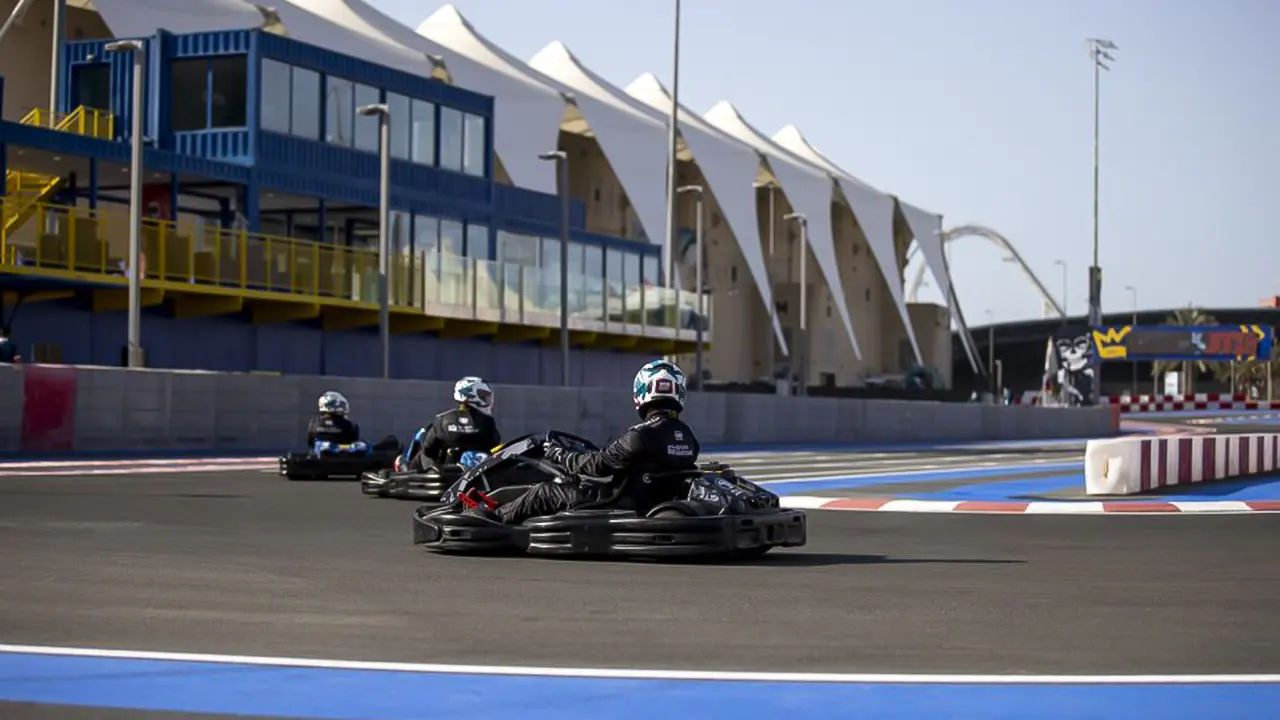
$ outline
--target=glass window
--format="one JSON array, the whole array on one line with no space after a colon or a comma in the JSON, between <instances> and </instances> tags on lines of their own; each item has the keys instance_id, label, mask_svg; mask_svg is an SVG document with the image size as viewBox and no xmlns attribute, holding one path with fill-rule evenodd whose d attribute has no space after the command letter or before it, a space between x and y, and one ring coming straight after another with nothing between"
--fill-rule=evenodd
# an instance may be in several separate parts
<instances>
[{"instance_id":1,"label":"glass window","mask_svg":"<svg viewBox=\"0 0 1280 720\"><path fill-rule=\"evenodd\" d=\"M416 99L412 101L411 158L413 162L425 165L434 165L435 159L435 105L430 103Z\"/></svg>"},{"instance_id":2,"label":"glass window","mask_svg":"<svg viewBox=\"0 0 1280 720\"><path fill-rule=\"evenodd\" d=\"M644 255L642 258L642 282L656 286L661 285L660 278L660 258L655 255Z\"/></svg>"},{"instance_id":3,"label":"glass window","mask_svg":"<svg viewBox=\"0 0 1280 720\"><path fill-rule=\"evenodd\" d=\"M290 132L290 104L281 100L291 96L291 73L289 65L270 59L263 59L259 103L261 111L261 129L286 134Z\"/></svg>"},{"instance_id":4,"label":"glass window","mask_svg":"<svg viewBox=\"0 0 1280 720\"><path fill-rule=\"evenodd\" d=\"M352 147L354 134L354 85L351 81L329 75L326 79L326 122L325 135L327 143L347 147Z\"/></svg>"},{"instance_id":5,"label":"glass window","mask_svg":"<svg viewBox=\"0 0 1280 720\"><path fill-rule=\"evenodd\" d=\"M410 107L410 101L407 97L387 92L387 102L391 117L390 134L391 157L397 159L408 160L410 145L409 141L411 120Z\"/></svg>"},{"instance_id":6,"label":"glass window","mask_svg":"<svg viewBox=\"0 0 1280 720\"><path fill-rule=\"evenodd\" d=\"M212 58L209 63L210 81L210 117L209 128L235 128L247 126L247 96L248 62L247 55Z\"/></svg>"},{"instance_id":7,"label":"glass window","mask_svg":"<svg viewBox=\"0 0 1280 720\"><path fill-rule=\"evenodd\" d=\"M363 116L356 114L354 121L354 145L356 149L374 153L379 152L379 118L375 116ZM354 106L357 110L361 107L377 104L381 101L379 89L364 85L356 84L354 88Z\"/></svg>"},{"instance_id":8,"label":"glass window","mask_svg":"<svg viewBox=\"0 0 1280 720\"><path fill-rule=\"evenodd\" d=\"M561 243L559 238L541 238L541 247L540 266L547 268L559 268L560 264ZM570 243L569 252L571 256L576 249L580 254L580 248L573 243ZM573 267L572 260L569 268Z\"/></svg>"},{"instance_id":9,"label":"glass window","mask_svg":"<svg viewBox=\"0 0 1280 720\"><path fill-rule=\"evenodd\" d=\"M393 210L390 214L390 228L389 249L394 254L401 254L407 252L410 248L410 214Z\"/></svg>"},{"instance_id":10,"label":"glass window","mask_svg":"<svg viewBox=\"0 0 1280 720\"><path fill-rule=\"evenodd\" d=\"M571 242L569 248L569 259L568 268L570 276L582 276L584 273L584 246L579 243ZM558 252L558 241L556 241L557 250Z\"/></svg>"},{"instance_id":11,"label":"glass window","mask_svg":"<svg viewBox=\"0 0 1280 720\"><path fill-rule=\"evenodd\" d=\"M604 278L603 265L603 256L602 249L598 246L585 245L583 248L583 254L584 260L583 267L583 271L588 277L602 279Z\"/></svg>"},{"instance_id":12,"label":"glass window","mask_svg":"<svg viewBox=\"0 0 1280 720\"><path fill-rule=\"evenodd\" d=\"M87 107L102 110L110 110L111 85L110 80L110 66L106 63L76 65L73 74L74 97L73 105Z\"/></svg>"},{"instance_id":13,"label":"glass window","mask_svg":"<svg viewBox=\"0 0 1280 720\"><path fill-rule=\"evenodd\" d=\"M466 233L466 256L475 258L490 259L489 231L488 226L475 223L468 223Z\"/></svg>"},{"instance_id":14,"label":"glass window","mask_svg":"<svg viewBox=\"0 0 1280 720\"><path fill-rule=\"evenodd\" d=\"M624 282L627 287L636 287L642 284L640 257L639 254L628 252L624 254Z\"/></svg>"},{"instance_id":15,"label":"glass window","mask_svg":"<svg viewBox=\"0 0 1280 720\"><path fill-rule=\"evenodd\" d=\"M441 219L440 224L440 253L463 256L463 246L464 228L461 222L453 220Z\"/></svg>"},{"instance_id":16,"label":"glass window","mask_svg":"<svg viewBox=\"0 0 1280 720\"><path fill-rule=\"evenodd\" d=\"M176 133L206 129L208 120L208 105L206 100L208 81L208 60L204 58L174 60L171 64L171 86L172 128Z\"/></svg>"},{"instance_id":17,"label":"glass window","mask_svg":"<svg viewBox=\"0 0 1280 720\"><path fill-rule=\"evenodd\" d=\"M624 254L621 250L615 249L608 249L606 252L606 276L610 289L614 292L621 292L624 274Z\"/></svg>"},{"instance_id":18,"label":"glass window","mask_svg":"<svg viewBox=\"0 0 1280 720\"><path fill-rule=\"evenodd\" d=\"M500 261L511 264L517 264L534 267L538 264L538 258L539 238L503 231L499 231L498 236L499 247L498 249Z\"/></svg>"},{"instance_id":19,"label":"glass window","mask_svg":"<svg viewBox=\"0 0 1280 720\"><path fill-rule=\"evenodd\" d=\"M315 140L319 140L321 114L320 95L320 75L314 71L292 66L291 123L291 133L299 137Z\"/></svg>"},{"instance_id":20,"label":"glass window","mask_svg":"<svg viewBox=\"0 0 1280 720\"><path fill-rule=\"evenodd\" d=\"M433 252L437 250L439 244L440 222L437 218L431 216L417 215L414 222L414 252Z\"/></svg>"},{"instance_id":21,"label":"glass window","mask_svg":"<svg viewBox=\"0 0 1280 720\"><path fill-rule=\"evenodd\" d=\"M444 107L440 107L440 146L439 167L454 171L461 171L463 163L463 113L455 109Z\"/></svg>"},{"instance_id":22,"label":"glass window","mask_svg":"<svg viewBox=\"0 0 1280 720\"><path fill-rule=\"evenodd\" d=\"M485 176L486 154L486 121L484 117L468 113L464 115L464 133L463 170L466 174L481 177Z\"/></svg>"}]
</instances>

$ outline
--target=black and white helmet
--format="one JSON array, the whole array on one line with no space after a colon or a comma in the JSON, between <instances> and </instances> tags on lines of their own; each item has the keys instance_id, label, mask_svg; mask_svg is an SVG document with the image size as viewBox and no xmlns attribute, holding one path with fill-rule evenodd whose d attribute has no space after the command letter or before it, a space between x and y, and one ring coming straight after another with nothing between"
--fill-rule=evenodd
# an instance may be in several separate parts
<instances>
[{"instance_id":1,"label":"black and white helmet","mask_svg":"<svg viewBox=\"0 0 1280 720\"><path fill-rule=\"evenodd\" d=\"M343 416L349 414L350 406L348 400L342 394L335 391L327 391L318 398L318 410L322 413Z\"/></svg>"}]
</instances>

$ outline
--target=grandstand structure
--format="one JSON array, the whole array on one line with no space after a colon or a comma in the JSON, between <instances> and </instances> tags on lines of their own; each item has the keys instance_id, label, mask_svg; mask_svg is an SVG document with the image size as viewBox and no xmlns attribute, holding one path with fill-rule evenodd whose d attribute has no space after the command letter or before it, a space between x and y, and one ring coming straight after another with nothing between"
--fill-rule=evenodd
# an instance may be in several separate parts
<instances>
[{"instance_id":1,"label":"grandstand structure","mask_svg":"<svg viewBox=\"0 0 1280 720\"><path fill-rule=\"evenodd\" d=\"M704 186L706 284L692 288L694 198L678 199L677 277L667 282L660 261L665 234L667 119L673 99L652 73L621 85L600 76L562 42L552 42L525 62L491 41L448 4L411 29L360 0L281 0L269 6L238 0L36 0L0 45L0 74L4 75L0 148L7 179L0 250L0 285L17 341L39 360L118 365L123 345L133 91L143 92L143 343L149 366L360 376L379 375L377 283L378 120L355 112L362 105L384 102L390 108L393 377L432 379L478 373L499 382L538 383L559 379L559 205L554 165L539 155L564 150L569 166L570 219L569 302L574 381L583 385L623 382L643 359L692 352L695 322L705 322L709 380L740 383L771 376L795 350L800 292L809 300L807 377L828 385L852 386L915 366L935 367L946 384L952 366L949 307L910 301L903 282L909 249L916 246L951 306L956 302L943 252L942 217L861 180L816 149L794 125L766 135L726 100L701 114L679 106L678 183ZM66 25L55 101L50 108L50 21L57 7ZM112 39L140 39L148 66L143 88L132 88L131 56L106 49ZM806 217L808 257L800 258L799 226L787 214ZM693 318L698 291L710 297L708 318ZM799 288L800 262L807 263L807 287Z\"/></svg>"}]
</instances>

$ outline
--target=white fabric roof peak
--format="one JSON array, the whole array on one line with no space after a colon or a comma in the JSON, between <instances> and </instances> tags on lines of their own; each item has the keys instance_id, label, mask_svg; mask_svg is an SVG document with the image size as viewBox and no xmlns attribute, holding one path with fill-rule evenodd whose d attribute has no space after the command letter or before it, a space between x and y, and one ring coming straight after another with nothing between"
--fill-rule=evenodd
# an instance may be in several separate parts
<instances>
[{"instance_id":1,"label":"white fabric roof peak","mask_svg":"<svg viewBox=\"0 0 1280 720\"><path fill-rule=\"evenodd\" d=\"M666 210L667 131L665 121L648 107L639 103L584 66L563 42L553 41L536 54L529 63L533 68L575 91L575 103L589 124L630 202L644 231L653 242L665 242Z\"/></svg>"},{"instance_id":2,"label":"white fabric roof peak","mask_svg":"<svg viewBox=\"0 0 1280 720\"><path fill-rule=\"evenodd\" d=\"M747 122L733 105L724 100L703 115L710 124L754 148L765 156L770 168L795 212L803 214L807 219L809 246L832 294L833 302L844 325L854 353L859 361L863 357L853 328L836 256L832 223L833 180L828 174L778 145Z\"/></svg>"},{"instance_id":3,"label":"white fabric roof peak","mask_svg":"<svg viewBox=\"0 0 1280 720\"><path fill-rule=\"evenodd\" d=\"M681 106L677 111L678 129L699 167L742 254L773 325L774 333L780 348L785 355L789 353L780 322L774 310L772 288L760 238L754 183L762 159L756 150L724 134ZM669 116L673 99L655 75L648 73L640 76L625 89L629 95L665 116Z\"/></svg>"},{"instance_id":4,"label":"white fabric roof peak","mask_svg":"<svg viewBox=\"0 0 1280 720\"><path fill-rule=\"evenodd\" d=\"M788 125L772 137L775 142L829 172L834 176L861 228L888 288L918 363L924 363L905 302L903 280L898 264L894 230L895 204L893 198L854 178L814 148L795 125Z\"/></svg>"}]
</instances>

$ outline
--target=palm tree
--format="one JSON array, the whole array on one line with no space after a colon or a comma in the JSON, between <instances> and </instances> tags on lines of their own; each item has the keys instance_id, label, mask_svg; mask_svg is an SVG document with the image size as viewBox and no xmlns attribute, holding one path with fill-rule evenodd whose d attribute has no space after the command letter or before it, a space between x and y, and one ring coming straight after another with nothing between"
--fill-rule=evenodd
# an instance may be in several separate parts
<instances>
[{"instance_id":1,"label":"palm tree","mask_svg":"<svg viewBox=\"0 0 1280 720\"><path fill-rule=\"evenodd\" d=\"M1221 379L1224 371L1230 372L1229 364L1217 361L1199 360L1158 360L1153 362L1152 377L1158 378L1170 371L1179 371L1182 394L1193 393L1194 376L1209 373ZM1201 308L1189 307L1177 310L1164 321L1163 325L1183 327L1217 325L1216 319Z\"/></svg>"}]
</instances>

